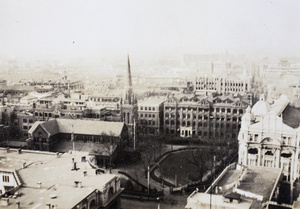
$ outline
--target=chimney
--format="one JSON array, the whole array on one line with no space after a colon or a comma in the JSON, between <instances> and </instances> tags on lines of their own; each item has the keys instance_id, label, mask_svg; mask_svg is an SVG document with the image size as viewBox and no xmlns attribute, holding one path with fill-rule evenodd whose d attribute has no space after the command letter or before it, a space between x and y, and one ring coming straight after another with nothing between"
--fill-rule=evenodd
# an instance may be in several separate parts
<instances>
[{"instance_id":1,"label":"chimney","mask_svg":"<svg viewBox=\"0 0 300 209\"><path fill-rule=\"evenodd\" d=\"M26 168L26 162L23 162L22 167L23 169Z\"/></svg>"},{"instance_id":2,"label":"chimney","mask_svg":"<svg viewBox=\"0 0 300 209\"><path fill-rule=\"evenodd\" d=\"M6 149L7 154L8 153L10 152L10 148L8 146Z\"/></svg>"},{"instance_id":3,"label":"chimney","mask_svg":"<svg viewBox=\"0 0 300 209\"><path fill-rule=\"evenodd\" d=\"M1 198L0 202L0 206L8 206L9 204L9 199L7 198Z\"/></svg>"},{"instance_id":4,"label":"chimney","mask_svg":"<svg viewBox=\"0 0 300 209\"><path fill-rule=\"evenodd\" d=\"M45 209L51 209L51 204L46 204Z\"/></svg>"},{"instance_id":5,"label":"chimney","mask_svg":"<svg viewBox=\"0 0 300 209\"><path fill-rule=\"evenodd\" d=\"M16 208L19 209L20 209L20 202L18 200L16 203Z\"/></svg>"},{"instance_id":6,"label":"chimney","mask_svg":"<svg viewBox=\"0 0 300 209\"><path fill-rule=\"evenodd\" d=\"M22 150L21 152L21 148L19 148L17 152L19 154L21 154Z\"/></svg>"},{"instance_id":7,"label":"chimney","mask_svg":"<svg viewBox=\"0 0 300 209\"><path fill-rule=\"evenodd\" d=\"M86 177L87 175L87 171L83 171L83 176Z\"/></svg>"},{"instance_id":8,"label":"chimney","mask_svg":"<svg viewBox=\"0 0 300 209\"><path fill-rule=\"evenodd\" d=\"M37 188L42 188L42 182L37 182Z\"/></svg>"},{"instance_id":9,"label":"chimney","mask_svg":"<svg viewBox=\"0 0 300 209\"><path fill-rule=\"evenodd\" d=\"M79 188L83 187L82 186L82 182L80 181L74 181L74 187Z\"/></svg>"},{"instance_id":10,"label":"chimney","mask_svg":"<svg viewBox=\"0 0 300 209\"><path fill-rule=\"evenodd\" d=\"M59 158L60 157L59 152L56 152L56 157Z\"/></svg>"}]
</instances>

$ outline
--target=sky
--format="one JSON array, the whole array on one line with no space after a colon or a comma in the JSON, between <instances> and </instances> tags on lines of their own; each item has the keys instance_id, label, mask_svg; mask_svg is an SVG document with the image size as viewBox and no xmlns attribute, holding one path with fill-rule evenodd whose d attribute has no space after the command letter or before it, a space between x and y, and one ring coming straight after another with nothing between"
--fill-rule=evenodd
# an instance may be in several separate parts
<instances>
[{"instance_id":1,"label":"sky","mask_svg":"<svg viewBox=\"0 0 300 209\"><path fill-rule=\"evenodd\" d=\"M95 57L134 54L142 56L153 56L164 53L217 53L226 51L234 53L277 53L284 56L298 56L300 47L300 1L296 0L205 0L0 0L0 56L11 58L19 57L38 58L64 57L68 58L77 57Z\"/></svg>"}]
</instances>

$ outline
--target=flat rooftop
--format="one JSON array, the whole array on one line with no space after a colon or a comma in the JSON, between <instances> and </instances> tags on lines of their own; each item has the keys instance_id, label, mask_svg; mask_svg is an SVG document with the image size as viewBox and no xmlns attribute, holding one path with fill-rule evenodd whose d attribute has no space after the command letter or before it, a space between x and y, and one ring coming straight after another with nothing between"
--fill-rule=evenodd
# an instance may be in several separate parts
<instances>
[{"instance_id":1,"label":"flat rooftop","mask_svg":"<svg viewBox=\"0 0 300 209\"><path fill-rule=\"evenodd\" d=\"M247 209L251 207L251 200L243 200L238 203L227 203L223 201L223 195L217 194L216 194L198 193L197 192L195 193L189 197L188 198L187 206L186 204L185 208L220 208L243 209Z\"/></svg>"},{"instance_id":2,"label":"flat rooftop","mask_svg":"<svg viewBox=\"0 0 300 209\"><path fill-rule=\"evenodd\" d=\"M82 156L88 158L88 153L81 152L67 153L57 155L56 153L22 150L19 155L16 149L12 149L7 153L6 149L0 147L0 170L16 170L20 177L23 183L21 188L16 191L21 194L23 194L16 198L9 198L9 205L5 208L16 208L16 202L19 201L21 208L33 208L37 209L42 208L44 209L46 204L59 205L59 208L71 208L84 198L95 191L96 189L102 192L106 189L106 184L114 180L117 174L100 174L96 175L95 170L91 167L87 161L82 160ZM80 187L75 187L75 181L81 182ZM72 169L74 168L73 159L76 164L76 170ZM26 163L24 168L22 163Z\"/></svg>"},{"instance_id":3,"label":"flat rooftop","mask_svg":"<svg viewBox=\"0 0 300 209\"><path fill-rule=\"evenodd\" d=\"M251 208L261 208L261 203L268 201L278 178L281 173L280 169L273 168L269 168L253 166L249 166L246 170L230 170L224 174L224 175L219 181L216 185L218 188L216 193L220 195L232 192L237 193L239 192L233 190L237 190L242 191L241 198L242 200L251 199L252 203ZM245 197L245 194L250 194L254 194L258 197L262 197L262 201L256 198Z\"/></svg>"}]
</instances>

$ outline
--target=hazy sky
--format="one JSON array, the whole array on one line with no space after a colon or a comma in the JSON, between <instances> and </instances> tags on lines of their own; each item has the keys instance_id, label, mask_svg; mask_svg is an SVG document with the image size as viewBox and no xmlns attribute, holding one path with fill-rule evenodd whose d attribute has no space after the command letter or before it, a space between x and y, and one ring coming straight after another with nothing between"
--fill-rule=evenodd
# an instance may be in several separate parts
<instances>
[{"instance_id":1,"label":"hazy sky","mask_svg":"<svg viewBox=\"0 0 300 209\"><path fill-rule=\"evenodd\" d=\"M101 56L105 54L127 54L127 52L147 55L162 52L194 53L227 51L232 52L252 52L256 53L275 52L281 55L290 55L297 56L300 48L300 0L292 0L271 1L263 0L219 0L151 0L147 1L141 0L0 0L0 55L11 57L27 56L32 57L61 56L70 57Z\"/></svg>"}]
</instances>

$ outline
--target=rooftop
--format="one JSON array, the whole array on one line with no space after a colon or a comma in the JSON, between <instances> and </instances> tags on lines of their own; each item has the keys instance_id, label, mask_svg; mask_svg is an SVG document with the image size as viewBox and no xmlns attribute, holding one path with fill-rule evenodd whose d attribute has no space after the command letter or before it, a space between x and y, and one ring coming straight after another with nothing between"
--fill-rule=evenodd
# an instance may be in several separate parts
<instances>
[{"instance_id":1,"label":"rooftop","mask_svg":"<svg viewBox=\"0 0 300 209\"><path fill-rule=\"evenodd\" d=\"M15 199L10 197L9 202L9 206L5 208L16 208L15 204L17 200L20 204L21 208L45 208L45 204L57 205L61 208L71 208L81 200L97 189L102 192L106 189L106 184L115 179L116 175L112 174L106 174L96 175L94 170L87 161L82 161L82 157L88 158L86 153L79 152L60 154L45 152L40 152L25 150L19 154L12 148L7 154L6 149L1 148L0 151L1 160L0 169L8 170L7 167L11 170L16 169L23 182L22 187L17 191L21 195ZM75 187L74 184L75 180L81 182L81 187ZM76 164L76 170L72 170L73 166L73 157ZM24 161L26 164L25 168L21 168ZM82 174L85 170L86 175ZM72 194L72 198L70 198L70 194Z\"/></svg>"},{"instance_id":2,"label":"rooftop","mask_svg":"<svg viewBox=\"0 0 300 209\"><path fill-rule=\"evenodd\" d=\"M36 128L40 125L50 134L48 135L54 135L58 133L72 133L77 134L98 135L103 135L103 134L115 136L117 137L121 135L122 130L124 126L124 122L110 122L104 121L86 120L82 120L60 119L54 119L46 122L40 122L38 121L34 123L34 124L28 132L32 134Z\"/></svg>"},{"instance_id":3,"label":"rooftop","mask_svg":"<svg viewBox=\"0 0 300 209\"><path fill-rule=\"evenodd\" d=\"M218 188L218 194L225 194L226 192L233 191L239 193L241 192L246 195L242 195L242 198L247 199L253 199L253 203L251 208L255 208L263 202L268 201L272 193L274 186L277 182L278 177L281 173L280 169L260 167L253 166L253 167L250 166L244 170L229 170L220 180L217 184ZM261 201L255 198L251 198L246 196L247 194L254 194L258 197L261 196L263 200Z\"/></svg>"}]
</instances>

